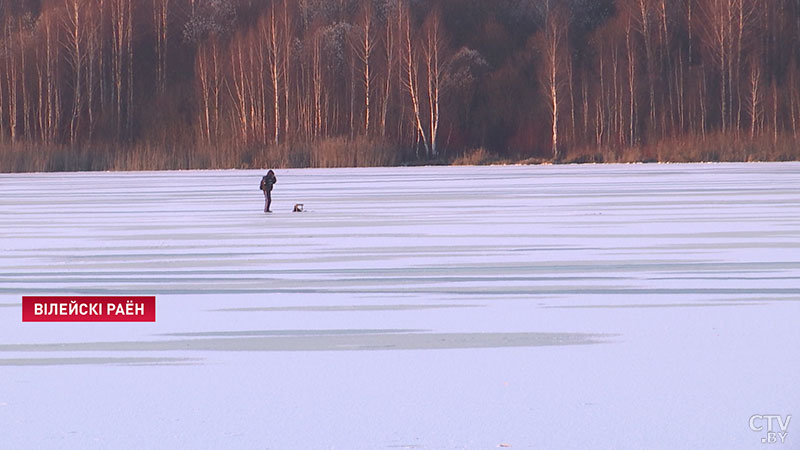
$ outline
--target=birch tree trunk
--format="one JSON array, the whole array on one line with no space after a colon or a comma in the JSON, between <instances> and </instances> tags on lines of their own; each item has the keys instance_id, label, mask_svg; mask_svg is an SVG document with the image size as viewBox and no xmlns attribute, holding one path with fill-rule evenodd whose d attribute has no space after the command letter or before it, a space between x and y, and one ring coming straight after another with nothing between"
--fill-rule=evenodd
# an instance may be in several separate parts
<instances>
[{"instance_id":1,"label":"birch tree trunk","mask_svg":"<svg viewBox=\"0 0 800 450\"><path fill-rule=\"evenodd\" d=\"M83 13L85 4L79 0L67 0L68 16L65 23L65 26L68 37L66 44L69 57L68 61L72 69L73 95L72 111L70 119L70 124L69 135L71 144L76 143L80 118L83 106L83 89L84 43L84 26L85 28Z\"/></svg>"},{"instance_id":2,"label":"birch tree trunk","mask_svg":"<svg viewBox=\"0 0 800 450\"><path fill-rule=\"evenodd\" d=\"M542 83L546 91L551 118L551 148L553 161L558 161L561 157L559 149L559 120L561 88L563 83L562 77L564 61L564 54L565 32L567 19L564 11L558 8L551 8L546 11L545 22L542 38L543 55L544 63L542 67L543 72ZM602 85L600 96L604 97L604 89Z\"/></svg>"},{"instance_id":3,"label":"birch tree trunk","mask_svg":"<svg viewBox=\"0 0 800 450\"><path fill-rule=\"evenodd\" d=\"M386 17L384 40L386 59L386 75L385 73L383 100L380 122L381 136L385 138L387 129L386 126L391 94L392 81L394 64L395 64L394 57L395 44L394 41L394 23L396 12Z\"/></svg>"},{"instance_id":4,"label":"birch tree trunk","mask_svg":"<svg viewBox=\"0 0 800 450\"><path fill-rule=\"evenodd\" d=\"M166 94L167 74L167 59L168 37L169 0L153 0L153 14L156 56L156 86L157 92L161 95Z\"/></svg>"},{"instance_id":5,"label":"birch tree trunk","mask_svg":"<svg viewBox=\"0 0 800 450\"><path fill-rule=\"evenodd\" d=\"M437 10L433 12L427 27L424 51L427 75L429 112L429 119L430 123L429 130L431 156L435 158L439 156L438 141L438 135L440 119L441 101L441 89L444 65L444 40L442 34L443 33L440 12Z\"/></svg>"},{"instance_id":6,"label":"birch tree trunk","mask_svg":"<svg viewBox=\"0 0 800 450\"><path fill-rule=\"evenodd\" d=\"M407 6L400 10L398 17L402 29L404 33L404 53L403 57L405 73L404 76L404 84L411 100L414 124L419 137L423 143L426 156L430 155L430 150L427 137L423 128L420 112L420 100L418 88L418 67L416 61L416 49L413 44L411 32L411 21L410 12Z\"/></svg>"},{"instance_id":7,"label":"birch tree trunk","mask_svg":"<svg viewBox=\"0 0 800 450\"><path fill-rule=\"evenodd\" d=\"M373 12L369 2L365 4L360 13L360 34L354 46L355 53L362 66L361 69L362 80L364 91L364 114L363 125L364 134L368 136L370 132L370 124L371 100L372 82L373 76L371 62L371 56L375 48L376 44L373 28Z\"/></svg>"}]
</instances>

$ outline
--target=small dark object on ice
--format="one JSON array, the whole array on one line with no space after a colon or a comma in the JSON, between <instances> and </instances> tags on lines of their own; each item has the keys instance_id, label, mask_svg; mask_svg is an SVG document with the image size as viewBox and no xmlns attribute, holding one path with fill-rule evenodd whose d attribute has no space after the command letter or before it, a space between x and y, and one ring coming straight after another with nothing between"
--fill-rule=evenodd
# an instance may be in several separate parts
<instances>
[{"instance_id":1,"label":"small dark object on ice","mask_svg":"<svg viewBox=\"0 0 800 450\"><path fill-rule=\"evenodd\" d=\"M293 212L303 212L304 210L304 205L302 204L295 204L293 210Z\"/></svg>"}]
</instances>

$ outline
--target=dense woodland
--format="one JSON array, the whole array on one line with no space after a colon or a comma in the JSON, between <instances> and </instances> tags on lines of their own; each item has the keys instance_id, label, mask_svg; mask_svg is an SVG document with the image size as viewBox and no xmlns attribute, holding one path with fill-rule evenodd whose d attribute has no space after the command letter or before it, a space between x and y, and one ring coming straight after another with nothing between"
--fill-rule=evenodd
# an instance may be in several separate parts
<instances>
[{"instance_id":1,"label":"dense woodland","mask_svg":"<svg viewBox=\"0 0 800 450\"><path fill-rule=\"evenodd\" d=\"M740 160L797 160L800 117L800 0L0 0L0 171L177 168L347 166L435 162L478 163L490 160L574 162Z\"/></svg>"}]
</instances>

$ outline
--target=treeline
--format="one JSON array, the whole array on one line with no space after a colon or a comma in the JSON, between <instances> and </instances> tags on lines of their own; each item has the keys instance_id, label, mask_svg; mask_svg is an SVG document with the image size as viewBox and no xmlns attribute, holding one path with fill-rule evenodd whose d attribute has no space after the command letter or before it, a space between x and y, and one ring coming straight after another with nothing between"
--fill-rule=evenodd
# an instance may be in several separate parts
<instances>
[{"instance_id":1,"label":"treeline","mask_svg":"<svg viewBox=\"0 0 800 450\"><path fill-rule=\"evenodd\" d=\"M491 158L548 161L662 161L798 159L800 112L800 0L88 0L2 0L0 12L0 171L225 167L383 165L417 161L478 162Z\"/></svg>"}]
</instances>

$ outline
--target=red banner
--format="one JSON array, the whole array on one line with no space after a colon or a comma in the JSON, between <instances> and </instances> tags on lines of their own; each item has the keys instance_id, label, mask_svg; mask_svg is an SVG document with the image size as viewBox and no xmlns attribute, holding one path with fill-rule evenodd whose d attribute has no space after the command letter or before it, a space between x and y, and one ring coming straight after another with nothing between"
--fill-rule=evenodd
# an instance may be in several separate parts
<instances>
[{"instance_id":1,"label":"red banner","mask_svg":"<svg viewBox=\"0 0 800 450\"><path fill-rule=\"evenodd\" d=\"M155 296L22 296L22 322L155 322Z\"/></svg>"}]
</instances>

